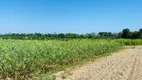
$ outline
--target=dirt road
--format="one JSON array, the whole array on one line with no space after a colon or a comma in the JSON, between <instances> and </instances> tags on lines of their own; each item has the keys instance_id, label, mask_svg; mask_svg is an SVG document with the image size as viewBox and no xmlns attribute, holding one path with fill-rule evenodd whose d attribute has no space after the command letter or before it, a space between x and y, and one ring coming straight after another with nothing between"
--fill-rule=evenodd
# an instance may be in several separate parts
<instances>
[{"instance_id":1,"label":"dirt road","mask_svg":"<svg viewBox=\"0 0 142 80\"><path fill-rule=\"evenodd\" d=\"M114 53L112 56L107 56L107 57L96 60L93 62L88 63L79 68L75 69L76 70L71 71L72 75L66 76L63 77L66 79L64 79L59 76L58 76L56 80L142 80L142 46L138 46L136 47L134 49L134 47L124 50Z\"/></svg>"}]
</instances>

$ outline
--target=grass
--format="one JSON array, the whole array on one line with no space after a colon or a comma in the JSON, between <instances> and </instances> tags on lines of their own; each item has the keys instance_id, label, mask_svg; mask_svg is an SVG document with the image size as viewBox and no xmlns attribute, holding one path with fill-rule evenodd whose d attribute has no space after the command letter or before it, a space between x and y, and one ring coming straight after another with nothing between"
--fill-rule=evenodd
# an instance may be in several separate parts
<instances>
[{"instance_id":1,"label":"grass","mask_svg":"<svg viewBox=\"0 0 142 80\"><path fill-rule=\"evenodd\" d=\"M123 45L130 46L142 45L142 40L140 39L118 39L114 40L114 41L118 42Z\"/></svg>"},{"instance_id":2,"label":"grass","mask_svg":"<svg viewBox=\"0 0 142 80\"><path fill-rule=\"evenodd\" d=\"M42 41L34 40L2 40L1 38L0 43L0 78L2 79L11 78L16 80L26 79L36 77L40 76L38 75L40 74L44 74L65 69L66 67L74 65L79 63L85 60L93 59L98 57L99 56L103 56L108 55L112 52L119 50L121 46L121 44L115 41L99 40L71 40L67 41L51 40Z\"/></svg>"},{"instance_id":3,"label":"grass","mask_svg":"<svg viewBox=\"0 0 142 80\"><path fill-rule=\"evenodd\" d=\"M111 52L118 51L121 47L123 45L142 45L142 40L138 39L134 40L129 39L125 39L105 40L89 40L85 39L79 40L81 39L75 40L64 41L56 40L47 40L43 41L35 40L4 40L0 39L0 79L4 79L9 78L16 80L23 80L31 78L35 79L40 78L44 79L46 74L47 78L52 77L51 78L55 79L55 76L51 77L50 75L53 72L63 70L70 66L77 65L88 60L89 60L101 57L102 56L110 55Z\"/></svg>"}]
</instances>

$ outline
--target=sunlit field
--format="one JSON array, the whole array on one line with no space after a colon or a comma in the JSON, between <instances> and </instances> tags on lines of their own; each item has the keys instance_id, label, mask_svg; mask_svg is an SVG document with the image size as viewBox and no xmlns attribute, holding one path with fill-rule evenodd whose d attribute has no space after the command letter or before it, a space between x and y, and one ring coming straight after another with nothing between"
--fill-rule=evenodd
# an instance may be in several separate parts
<instances>
[{"instance_id":1,"label":"sunlit field","mask_svg":"<svg viewBox=\"0 0 142 80\"><path fill-rule=\"evenodd\" d=\"M116 39L115 41L119 42L121 44L131 46L138 45L142 45L142 39Z\"/></svg>"},{"instance_id":2,"label":"sunlit field","mask_svg":"<svg viewBox=\"0 0 142 80\"><path fill-rule=\"evenodd\" d=\"M117 51L120 49L121 45L120 43L114 41L100 40L71 40L67 41L51 40L42 41L34 40L0 40L0 77L4 79L6 77L18 79L23 79L27 77L30 78L34 75L35 76L39 74L62 70L63 69L68 66L76 64L82 61L92 59L97 58L97 56L103 56L108 55L112 52Z\"/></svg>"},{"instance_id":3,"label":"sunlit field","mask_svg":"<svg viewBox=\"0 0 142 80\"><path fill-rule=\"evenodd\" d=\"M51 73L49 72L59 71L65 69L65 68L70 66L79 64L81 62L93 59L95 59L101 56L105 56L109 55L113 52L120 50L123 45L142 45L142 40L138 39L139 40L128 40L124 39L108 40L90 40L84 39L80 40L80 39L64 41L56 40L31 40L2 40L1 38L0 43L0 75L1 79L4 79L8 77L10 78L19 79L31 78L39 75L40 74Z\"/></svg>"}]
</instances>

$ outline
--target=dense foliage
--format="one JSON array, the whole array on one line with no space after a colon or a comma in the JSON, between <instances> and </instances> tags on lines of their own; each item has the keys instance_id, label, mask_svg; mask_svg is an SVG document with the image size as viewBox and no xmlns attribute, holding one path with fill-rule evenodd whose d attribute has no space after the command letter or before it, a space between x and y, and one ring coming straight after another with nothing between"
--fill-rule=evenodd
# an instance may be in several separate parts
<instances>
[{"instance_id":1,"label":"dense foliage","mask_svg":"<svg viewBox=\"0 0 142 80\"><path fill-rule=\"evenodd\" d=\"M118 42L123 45L133 46L138 45L142 45L142 40L140 39L115 39L114 41Z\"/></svg>"},{"instance_id":2,"label":"dense foliage","mask_svg":"<svg viewBox=\"0 0 142 80\"><path fill-rule=\"evenodd\" d=\"M99 56L108 55L108 53L113 52L120 49L121 45L118 42L109 40L88 40L85 39L81 40L71 40L67 41L53 40L46 40L42 41L36 40L0 40L0 79L3 78L3 79L7 77L12 78L14 78L14 80L29 80L27 79L31 77L35 76L34 77L38 76L38 74L43 74L48 72L57 71L63 69L67 66L72 65L81 61L88 59L93 59Z\"/></svg>"},{"instance_id":3,"label":"dense foliage","mask_svg":"<svg viewBox=\"0 0 142 80\"><path fill-rule=\"evenodd\" d=\"M29 40L44 40L59 39L63 40L70 39L116 39L120 38L129 39L142 39L142 29L139 29L139 31L133 31L133 32L128 29L123 29L122 32L118 33L104 32L99 32L98 34L94 33L81 34L69 33L63 33L55 34L57 33L51 34L52 33L44 34L38 33L32 34L18 33L4 34L2 35L1 33L0 38L7 39L14 39Z\"/></svg>"},{"instance_id":4,"label":"dense foliage","mask_svg":"<svg viewBox=\"0 0 142 80\"><path fill-rule=\"evenodd\" d=\"M30 78L34 76L35 77L40 75L38 74L44 74L48 72L58 71L63 69L70 65L73 65L77 63L77 64L85 60L97 58L97 57L102 56L108 55L108 53L116 51L120 49L122 44L123 45L142 45L142 29L139 29L139 31L131 31L128 29L123 29L122 32L118 33L104 32L100 32L97 34L93 33L81 34L69 33L49 34L51 33L45 34L38 33L32 34L23 34L25 33L18 34L14 33L10 34L6 34L0 35L0 46L0 79L12 78L16 80L22 80ZM102 40L104 39L109 39L107 40ZM15 39L17 40L12 40ZM91 40L94 39L96 40Z\"/></svg>"}]
</instances>

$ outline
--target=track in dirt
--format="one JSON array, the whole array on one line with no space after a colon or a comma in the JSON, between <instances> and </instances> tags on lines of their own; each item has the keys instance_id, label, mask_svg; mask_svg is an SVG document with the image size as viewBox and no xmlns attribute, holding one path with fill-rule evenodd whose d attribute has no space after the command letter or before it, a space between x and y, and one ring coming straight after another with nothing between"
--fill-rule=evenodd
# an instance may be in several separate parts
<instances>
[{"instance_id":1,"label":"track in dirt","mask_svg":"<svg viewBox=\"0 0 142 80\"><path fill-rule=\"evenodd\" d=\"M130 48L119 52L114 53L112 56L108 56L104 58L97 60L93 62L91 62L79 68L74 70L73 72L72 70L72 75L66 76L68 78L62 79L61 77L57 77L57 79L55 80L142 80L142 46L138 46L134 48Z\"/></svg>"}]
</instances>

